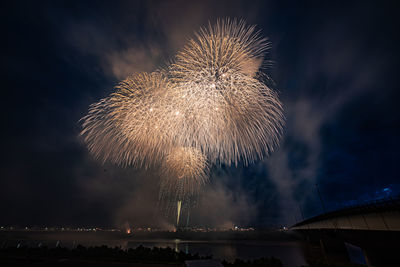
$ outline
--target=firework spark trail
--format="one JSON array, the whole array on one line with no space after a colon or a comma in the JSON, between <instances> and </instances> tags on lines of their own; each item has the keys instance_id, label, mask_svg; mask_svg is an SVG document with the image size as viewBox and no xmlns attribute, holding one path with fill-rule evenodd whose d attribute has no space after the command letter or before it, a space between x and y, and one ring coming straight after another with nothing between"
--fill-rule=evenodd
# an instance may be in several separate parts
<instances>
[{"instance_id":1,"label":"firework spark trail","mask_svg":"<svg viewBox=\"0 0 400 267\"><path fill-rule=\"evenodd\" d=\"M177 219L176 224L178 227L179 223L180 215L181 211L181 207L182 201L179 200L177 203Z\"/></svg>"},{"instance_id":2,"label":"firework spark trail","mask_svg":"<svg viewBox=\"0 0 400 267\"><path fill-rule=\"evenodd\" d=\"M121 165L139 167L161 166L162 172L160 199L172 197L174 203L194 195L207 180L209 164L224 163L230 165L240 162L250 163L268 154L278 145L284 122L282 107L276 93L264 83L266 76L259 72L270 44L256 32L254 26L246 26L245 22L226 19L201 29L177 55L172 64L162 72L146 73L130 76L115 87L116 91L109 96L90 106L88 115L83 118L83 129L81 133L91 153L97 158L103 161L110 161Z\"/></svg>"}]
</instances>

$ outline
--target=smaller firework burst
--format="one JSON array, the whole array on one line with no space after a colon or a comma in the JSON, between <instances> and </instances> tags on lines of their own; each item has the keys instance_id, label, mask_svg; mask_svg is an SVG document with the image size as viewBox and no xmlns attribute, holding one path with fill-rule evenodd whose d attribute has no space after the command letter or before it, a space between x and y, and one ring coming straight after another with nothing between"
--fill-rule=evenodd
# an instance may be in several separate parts
<instances>
[{"instance_id":1,"label":"smaller firework burst","mask_svg":"<svg viewBox=\"0 0 400 267\"><path fill-rule=\"evenodd\" d=\"M174 201L185 200L190 196L195 195L208 179L208 166L206 157L197 149L189 147L176 147L170 152L162 166L162 172L161 185L160 198L166 197Z\"/></svg>"}]
</instances>

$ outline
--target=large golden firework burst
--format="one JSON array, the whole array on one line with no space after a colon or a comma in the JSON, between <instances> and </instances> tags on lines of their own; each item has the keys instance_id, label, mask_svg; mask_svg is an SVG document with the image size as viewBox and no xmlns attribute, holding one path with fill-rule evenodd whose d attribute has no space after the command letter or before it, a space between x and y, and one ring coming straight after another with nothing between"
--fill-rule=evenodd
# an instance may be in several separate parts
<instances>
[{"instance_id":1,"label":"large golden firework burst","mask_svg":"<svg viewBox=\"0 0 400 267\"><path fill-rule=\"evenodd\" d=\"M83 129L81 133L91 153L98 159L124 165L131 165L136 167L158 165L162 167L165 178L161 183L161 190L174 191L178 199L190 194L194 194L207 179L208 164L236 164L241 161L247 164L268 154L278 145L284 122L282 106L275 92L266 85L260 71L269 45L266 39L261 37L254 26L247 26L244 21L225 19L201 29L176 56L171 65L161 72L135 74L120 82L111 95L90 106L88 115L83 118Z\"/></svg>"}]
</instances>

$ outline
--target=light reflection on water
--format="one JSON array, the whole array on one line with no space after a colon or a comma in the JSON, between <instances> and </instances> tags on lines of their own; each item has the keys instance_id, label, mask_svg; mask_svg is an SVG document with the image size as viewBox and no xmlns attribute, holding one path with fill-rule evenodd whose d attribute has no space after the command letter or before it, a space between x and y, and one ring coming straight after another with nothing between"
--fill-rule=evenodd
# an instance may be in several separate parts
<instances>
[{"instance_id":1,"label":"light reflection on water","mask_svg":"<svg viewBox=\"0 0 400 267\"><path fill-rule=\"evenodd\" d=\"M123 249L135 248L141 245L148 248L159 247L164 248L169 247L178 252L181 251L193 254L197 253L202 256L213 255L213 259L226 260L232 262L237 258L248 260L264 257L274 257L280 259L285 267L298 267L302 265L306 265L306 261L303 254L301 244L293 241L287 241L283 242L275 241L239 240L229 240L211 241L191 240L167 239L121 240L123 239L107 240L98 239L92 240L60 241L58 245L63 247L74 248L79 244L87 247L92 246L97 246L106 245L109 247L119 247ZM26 245L34 247L40 245L51 247L55 247L58 241L29 240L22 243ZM6 246L16 246L19 241L8 241Z\"/></svg>"},{"instance_id":2,"label":"light reflection on water","mask_svg":"<svg viewBox=\"0 0 400 267\"><path fill-rule=\"evenodd\" d=\"M198 253L204 256L209 255L213 255L213 258L221 260L225 259L228 261L233 262L236 258L245 259L253 259L272 256L280 259L284 265L288 267L306 265L306 261L302 251L301 244L294 242L261 241L251 241L247 240L241 241L204 241L182 240L176 239L174 240L132 240L127 243L127 248L135 248L142 245L146 247L169 247L175 250L193 254Z\"/></svg>"}]
</instances>

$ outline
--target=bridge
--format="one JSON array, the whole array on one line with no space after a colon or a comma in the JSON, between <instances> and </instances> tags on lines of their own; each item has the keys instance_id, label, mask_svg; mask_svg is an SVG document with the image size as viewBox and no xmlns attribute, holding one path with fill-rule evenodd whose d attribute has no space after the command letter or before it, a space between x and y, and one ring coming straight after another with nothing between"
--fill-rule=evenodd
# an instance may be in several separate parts
<instances>
[{"instance_id":1,"label":"bridge","mask_svg":"<svg viewBox=\"0 0 400 267\"><path fill-rule=\"evenodd\" d=\"M400 231L400 199L391 199L389 200L376 201L365 205L361 205L344 209L323 214L303 221L292 226L291 230L329 229L344 230L366 230L389 231Z\"/></svg>"},{"instance_id":2,"label":"bridge","mask_svg":"<svg viewBox=\"0 0 400 267\"><path fill-rule=\"evenodd\" d=\"M294 225L289 229L301 233L307 240L311 244L319 246L326 260L333 262L350 262L363 263L369 266L400 266L400 199L385 199L387 200L375 201L367 204L355 206L322 214L305 220Z\"/></svg>"}]
</instances>

